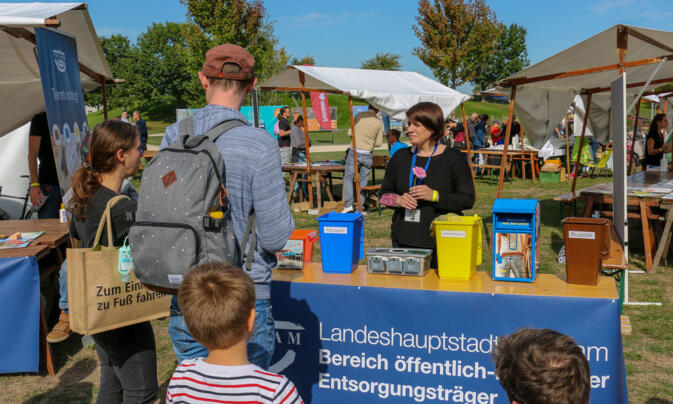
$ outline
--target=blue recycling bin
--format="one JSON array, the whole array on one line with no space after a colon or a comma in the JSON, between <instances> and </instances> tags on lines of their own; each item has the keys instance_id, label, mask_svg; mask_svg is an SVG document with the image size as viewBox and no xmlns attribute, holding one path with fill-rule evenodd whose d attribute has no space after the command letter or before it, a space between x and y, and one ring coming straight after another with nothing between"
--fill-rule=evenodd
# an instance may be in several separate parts
<instances>
[{"instance_id":1,"label":"blue recycling bin","mask_svg":"<svg viewBox=\"0 0 673 404\"><path fill-rule=\"evenodd\" d=\"M319 226L322 267L323 272L328 273L350 273L358 266L359 260L363 258L364 250L364 218L362 214L358 212L354 213L340 213L332 212L318 217Z\"/></svg>"},{"instance_id":2,"label":"blue recycling bin","mask_svg":"<svg viewBox=\"0 0 673 404\"><path fill-rule=\"evenodd\" d=\"M533 282L539 265L540 208L539 201L532 199L496 199L493 206L493 280L499 280L525 282Z\"/></svg>"}]
</instances>

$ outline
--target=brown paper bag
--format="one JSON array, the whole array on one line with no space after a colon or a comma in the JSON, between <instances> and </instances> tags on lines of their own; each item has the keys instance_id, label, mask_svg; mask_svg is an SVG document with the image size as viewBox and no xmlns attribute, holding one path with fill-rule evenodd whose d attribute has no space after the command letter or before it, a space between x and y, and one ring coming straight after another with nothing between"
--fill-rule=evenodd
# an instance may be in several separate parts
<instances>
[{"instance_id":1,"label":"brown paper bag","mask_svg":"<svg viewBox=\"0 0 673 404\"><path fill-rule=\"evenodd\" d=\"M126 196L119 196L111 198L100 221L93 248L72 248L67 250L70 325L73 331L86 335L97 333L167 316L169 315L171 296L145 289L131 270L128 282L122 282L118 267L118 249L114 247L110 212L111 206ZM104 227L107 231L108 246L100 246L100 240Z\"/></svg>"}]
</instances>

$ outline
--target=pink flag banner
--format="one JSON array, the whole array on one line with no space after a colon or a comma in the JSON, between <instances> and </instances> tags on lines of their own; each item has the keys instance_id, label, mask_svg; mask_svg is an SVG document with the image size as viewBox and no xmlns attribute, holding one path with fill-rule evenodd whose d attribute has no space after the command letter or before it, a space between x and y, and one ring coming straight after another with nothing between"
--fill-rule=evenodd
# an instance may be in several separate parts
<instances>
[{"instance_id":1,"label":"pink flag banner","mask_svg":"<svg viewBox=\"0 0 673 404\"><path fill-rule=\"evenodd\" d=\"M310 92L310 96L313 110L315 116L322 130L329 130L333 129L331 119L328 99L326 93Z\"/></svg>"}]
</instances>

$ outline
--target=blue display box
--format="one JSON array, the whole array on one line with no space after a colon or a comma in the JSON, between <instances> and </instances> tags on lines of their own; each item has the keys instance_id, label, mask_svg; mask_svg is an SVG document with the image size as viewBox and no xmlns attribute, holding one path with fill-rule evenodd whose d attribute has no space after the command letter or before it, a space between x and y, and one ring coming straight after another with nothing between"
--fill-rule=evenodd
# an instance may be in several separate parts
<instances>
[{"instance_id":1,"label":"blue display box","mask_svg":"<svg viewBox=\"0 0 673 404\"><path fill-rule=\"evenodd\" d=\"M540 207L539 202L533 199L496 199L493 206L493 255L492 278L496 280L524 282L533 282L539 266Z\"/></svg>"}]
</instances>

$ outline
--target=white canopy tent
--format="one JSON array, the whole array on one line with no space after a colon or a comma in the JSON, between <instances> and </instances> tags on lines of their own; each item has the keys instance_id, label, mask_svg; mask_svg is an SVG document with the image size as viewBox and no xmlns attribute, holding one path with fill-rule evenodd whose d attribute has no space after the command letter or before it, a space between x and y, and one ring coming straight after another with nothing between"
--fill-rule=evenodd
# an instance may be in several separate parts
<instances>
[{"instance_id":1,"label":"white canopy tent","mask_svg":"<svg viewBox=\"0 0 673 404\"><path fill-rule=\"evenodd\" d=\"M341 68L308 66L296 66L290 66L256 87L260 90L293 91L301 91L303 112L306 117L305 92L323 92L347 95L350 101L351 131L355 134L352 104L352 97L361 98L379 110L397 120L406 120L405 112L414 105L420 102L432 102L441 106L445 119L460 105L472 97L459 92L416 72ZM355 170L355 178L357 205L361 209L358 170ZM305 119L305 138L308 145L308 124ZM310 156L307 152L307 171L310 171ZM311 188L309 182L309 200L312 204ZM355 136L352 136L353 148L356 148ZM357 153L354 153L355 163L357 167Z\"/></svg>"},{"instance_id":2,"label":"white canopy tent","mask_svg":"<svg viewBox=\"0 0 673 404\"><path fill-rule=\"evenodd\" d=\"M51 27L76 37L78 57L80 64L81 80L84 91L95 89L106 81L113 82L113 76L95 32L85 3L0 3L0 51L3 56L0 62L0 109L3 118L0 122L0 137L29 121L34 114L44 111L44 105L40 75L36 57L34 52L35 44L34 27Z\"/></svg>"},{"instance_id":3,"label":"white canopy tent","mask_svg":"<svg viewBox=\"0 0 673 404\"><path fill-rule=\"evenodd\" d=\"M22 204L10 196L22 197L26 193L28 180L20 176L28 174L27 156L28 152L28 123L34 115L45 110L41 80L35 52L35 39L34 28L41 27L53 28L75 37L77 46L83 90L88 91L103 85L105 98L105 83L114 82L113 76L105 57L92 23L85 3L0 3L0 51L3 55L0 61L0 109L1 113L0 126L0 184L4 197L0 199L0 207L13 218L19 217Z\"/></svg>"}]
</instances>

